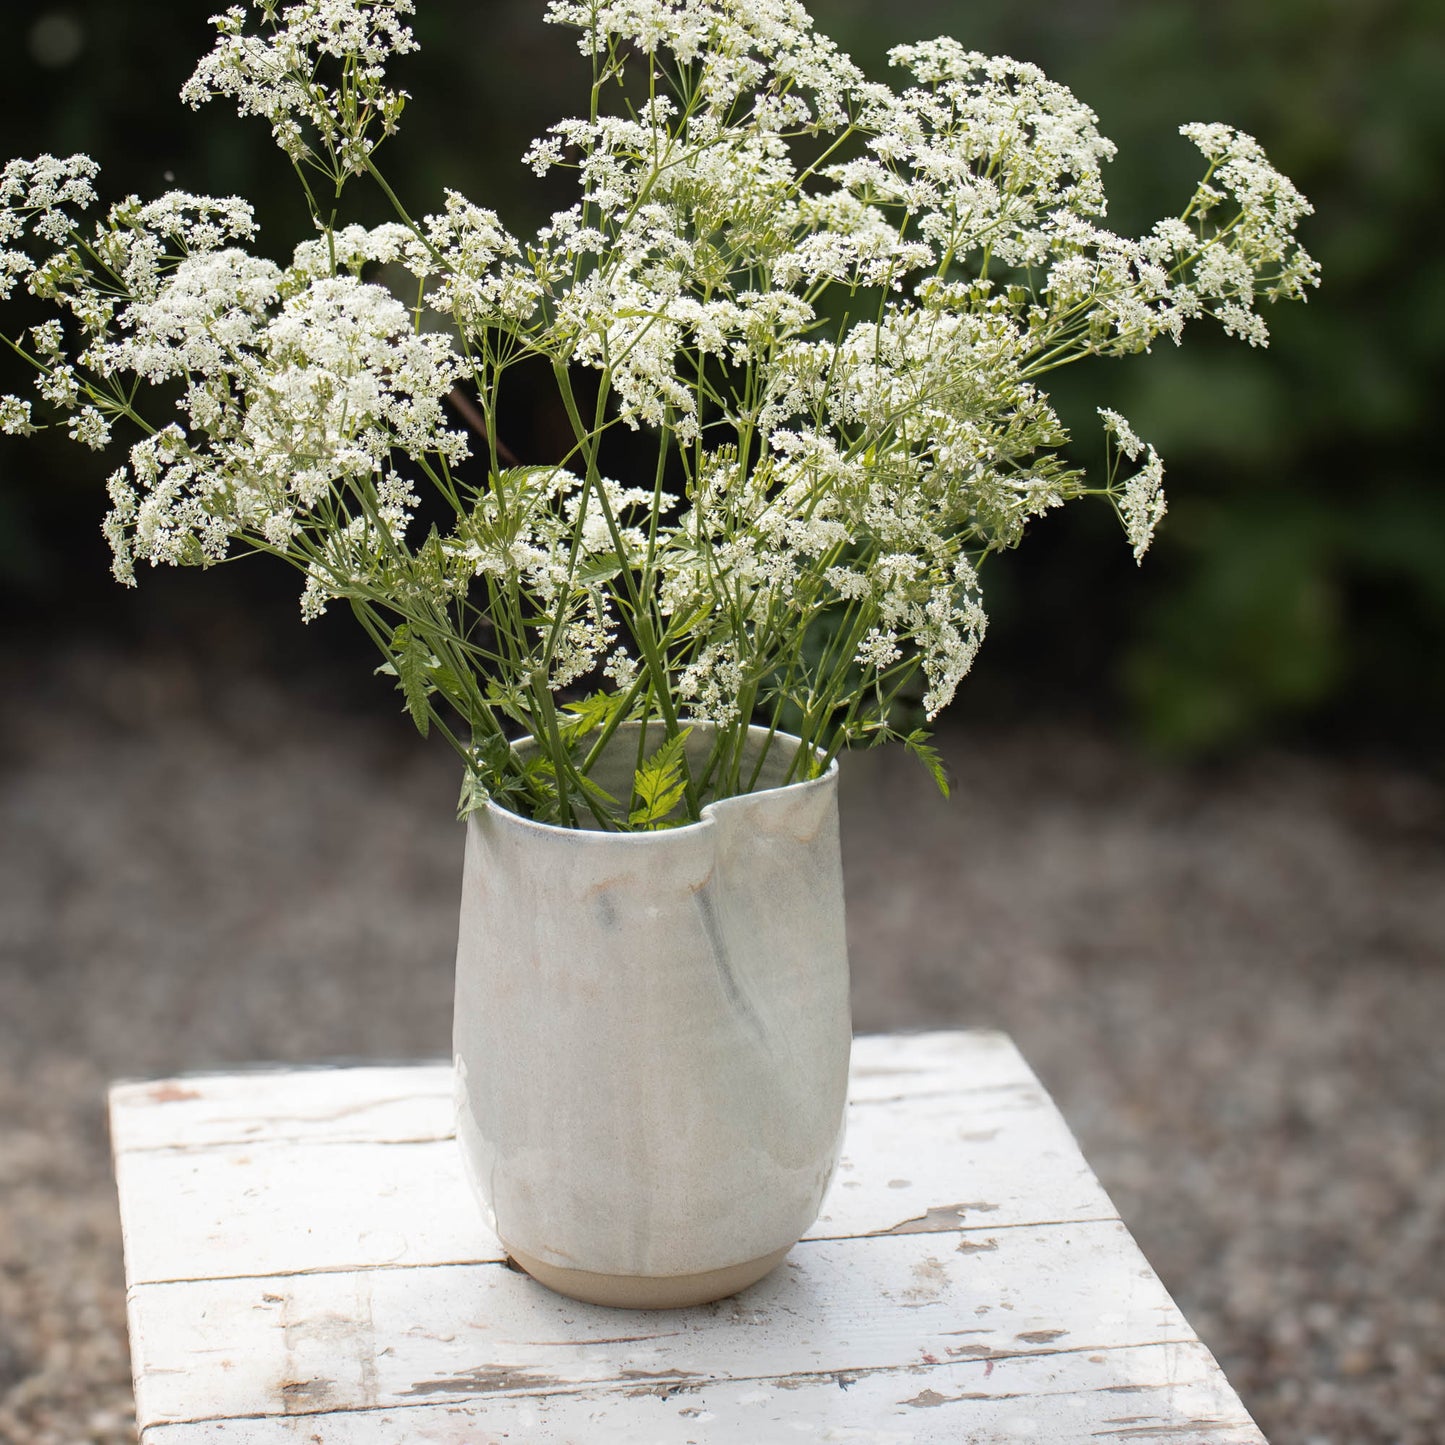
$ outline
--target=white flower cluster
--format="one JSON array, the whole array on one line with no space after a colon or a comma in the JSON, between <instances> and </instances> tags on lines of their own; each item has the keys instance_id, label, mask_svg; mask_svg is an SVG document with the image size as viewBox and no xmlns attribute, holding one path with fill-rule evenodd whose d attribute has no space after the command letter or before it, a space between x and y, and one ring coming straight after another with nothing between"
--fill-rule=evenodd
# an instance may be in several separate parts
<instances>
[{"instance_id":1,"label":"white flower cluster","mask_svg":"<svg viewBox=\"0 0 1445 1445\"><path fill-rule=\"evenodd\" d=\"M916 217L918 231L940 254L960 259L985 247L1005 266L1037 266L1048 252L1050 234L1066 217L1103 214L1105 204L1100 166L1114 155L1114 145L1097 133L1095 114L1032 65L969 51L950 39L891 50L891 62L911 71L920 84L899 95L871 95L861 118L873 157L833 168L831 174L843 184Z\"/></svg>"},{"instance_id":2,"label":"white flower cluster","mask_svg":"<svg viewBox=\"0 0 1445 1445\"><path fill-rule=\"evenodd\" d=\"M295 161L325 160L323 168L338 176L362 172L380 139L393 133L408 95L385 84L385 62L391 55L416 50L416 42L402 18L414 12L413 0L306 0L283 7L278 21L276 0L260 0L251 7L261 12L271 31L269 37L246 33L247 7L236 5L214 19L219 38L211 54L203 58L180 94L194 108L216 97L233 98L241 115L257 114L270 122L276 143ZM345 63L354 89L343 103L341 92L316 81L321 60Z\"/></svg>"},{"instance_id":3,"label":"white flower cluster","mask_svg":"<svg viewBox=\"0 0 1445 1445\"><path fill-rule=\"evenodd\" d=\"M77 154L63 160L46 154L33 161L11 160L0 174L0 246L6 246L23 235L28 224L38 238L59 245L66 239L75 222L67 206L84 210L96 199L92 183L99 166L87 156ZM7 256L3 274L12 278L27 261L23 254L13 263ZM9 296L8 284L0 299Z\"/></svg>"},{"instance_id":4,"label":"white flower cluster","mask_svg":"<svg viewBox=\"0 0 1445 1445\"><path fill-rule=\"evenodd\" d=\"M70 436L93 448L103 446L137 379L155 385L180 382L184 425L172 424L142 438L111 482L113 509L105 528L115 550L117 576L132 581L135 560L174 563L221 559L232 537L256 533L273 548L284 548L299 528L331 525L336 507L365 509L359 499L341 500L348 490L367 497L365 525L402 531L416 496L387 482L394 453L449 466L467 454L466 438L446 429L441 402L463 370L449 335L417 333L409 311L384 288L332 271L328 248L305 242L287 271L228 243L254 235L252 212L243 202L175 192L145 206L132 198L114 207L83 243L79 235L29 271L29 289L52 300L76 322L84 346L71 359L59 319L31 330L38 391L51 406L71 413ZM12 230L28 210L39 233L62 199L86 198L73 175L66 190L54 168L44 168L44 192L31 185L7 214ZM347 261L386 259L418 246L410 230L394 225L375 232L348 230L338 240ZM31 429L30 404L9 397L0 412L5 430ZM99 269L85 265L86 249Z\"/></svg>"},{"instance_id":5,"label":"white flower cluster","mask_svg":"<svg viewBox=\"0 0 1445 1445\"><path fill-rule=\"evenodd\" d=\"M1114 501L1136 561L1141 561L1167 508L1162 488L1163 464L1155 448L1141 440L1124 417L1111 409L1099 408L1106 432L1117 452L1132 463L1145 454L1145 464L1117 490L1113 485L1112 468L1109 494Z\"/></svg>"},{"instance_id":6,"label":"white flower cluster","mask_svg":"<svg viewBox=\"0 0 1445 1445\"><path fill-rule=\"evenodd\" d=\"M447 335L415 333L410 314L388 291L348 276L305 277L305 262L288 277L273 265L230 249L186 258L172 270L153 301L133 303L117 315L122 337L91 349L92 363L103 377L135 374L150 381L181 380L186 423L139 442L110 484L114 510L108 524L119 576L130 578L135 560L177 563L225 557L228 538L258 532L272 548L284 549L298 531L359 521L399 542L416 499L408 484L398 485L391 462L393 453L456 464L468 451L464 435L446 430L441 402L462 371Z\"/></svg>"},{"instance_id":7,"label":"white flower cluster","mask_svg":"<svg viewBox=\"0 0 1445 1445\"><path fill-rule=\"evenodd\" d=\"M29 333L39 395L51 407L69 414L68 435L91 448L104 447L138 380L155 386L180 383L183 420L146 433L111 480L112 510L105 524L120 579L133 582L135 562L184 563L222 559L232 539L252 535L283 551L298 532L336 524L372 538L383 528L394 546L418 500L409 483L398 485L391 460L396 453L446 467L466 456L466 438L446 429L441 402L463 370L448 334L417 334L410 312L387 291L357 278L363 262L428 254L406 227L347 228L329 242L304 242L288 270L235 246L256 234L252 210L244 201L172 192L144 205L134 196L112 207L87 237L66 208L93 201L91 161L42 159L6 167L0 230L7 241L30 235L61 247L36 263L22 254L8 269L72 320L79 342L72 355L62 319L52 319ZM12 433L34 430L30 403L11 397L0 402L0 428ZM351 275L332 270L337 255ZM313 582L307 608L317 607Z\"/></svg>"},{"instance_id":8,"label":"white flower cluster","mask_svg":"<svg viewBox=\"0 0 1445 1445\"><path fill-rule=\"evenodd\" d=\"M864 83L862 74L831 40L817 33L806 9L794 0L592 0L548 0L547 20L580 29L579 48L586 54L610 59L620 72L622 57L630 47L651 57L663 49L671 53L680 67L699 66L698 96L710 117L725 118L741 103L752 103L757 123L771 130L836 128L847 121L851 96Z\"/></svg>"},{"instance_id":9,"label":"white flower cluster","mask_svg":"<svg viewBox=\"0 0 1445 1445\"><path fill-rule=\"evenodd\" d=\"M30 435L36 430L32 418L30 401L11 395L0 396L0 432L9 435Z\"/></svg>"},{"instance_id":10,"label":"white flower cluster","mask_svg":"<svg viewBox=\"0 0 1445 1445\"><path fill-rule=\"evenodd\" d=\"M424 259L414 255L410 265L415 274L439 278L427 301L438 311L451 317L463 335L481 332L500 323L521 326L533 316L540 293L538 283L519 266L497 264L520 253L518 244L502 226L494 212L473 205L457 192L447 191L444 212L426 217Z\"/></svg>"},{"instance_id":11,"label":"white flower cluster","mask_svg":"<svg viewBox=\"0 0 1445 1445\"><path fill-rule=\"evenodd\" d=\"M532 614L548 620L532 643L518 639L528 660L525 672L544 671L550 691L560 691L605 664L619 677L632 675L636 667L625 646L618 646L619 620L615 596L607 585L624 569L641 566L647 550L646 516L654 494L600 477L590 483L564 468L520 468L504 471L442 547L463 578L481 578L493 589L519 588Z\"/></svg>"}]
</instances>

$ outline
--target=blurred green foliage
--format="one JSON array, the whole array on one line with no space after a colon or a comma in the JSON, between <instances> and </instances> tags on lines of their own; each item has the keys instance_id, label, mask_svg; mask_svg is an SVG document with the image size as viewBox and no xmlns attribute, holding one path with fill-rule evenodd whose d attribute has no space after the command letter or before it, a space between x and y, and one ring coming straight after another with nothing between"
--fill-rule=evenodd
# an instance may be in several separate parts
<instances>
[{"instance_id":1,"label":"blurred green foliage","mask_svg":"<svg viewBox=\"0 0 1445 1445\"><path fill-rule=\"evenodd\" d=\"M1051 520L985 579L997 625L958 706L1126 709L1142 735L1163 747L1201 753L1264 737L1411 747L1438 758L1445 694L1445 506L1431 432L1445 361L1445 265L1440 261L1445 161L1445 15L1438 0L1055 0L921 0L886 8L866 0L812 0L818 24L878 76L889 45L939 34L1036 61L1090 104L1121 151L1110 173L1114 226L1137 231L1181 204L1196 174L1197 154L1175 132L1185 120L1222 120L1252 132L1317 205L1303 239L1324 265L1324 285L1307 306L1274 314L1272 348L1258 353L1197 327L1183 348L1061 375L1054 390L1085 465L1102 462L1094 405L1117 407L1166 457L1172 513L1139 572L1107 516L1074 508ZM0 106L0 154L87 151L102 163L103 195L153 194L172 186L251 197L278 254L308 223L263 126L212 106L192 117L174 96L209 41L214 0L174 0L164 8L96 1L32 7L17 29ZM414 27L424 49L398 72L415 97L383 166L419 212L450 184L527 230L569 196L540 184L516 160L528 140L579 103L581 70L569 37L540 23L541 0L420 0ZM96 534L104 462L64 446L0 441L0 584L22 606L80 597L75 623L92 627L106 560ZM546 436L546 417L520 420L520 435ZM4 365L0 391L25 385Z\"/></svg>"},{"instance_id":2,"label":"blurred green foliage","mask_svg":"<svg viewBox=\"0 0 1445 1445\"><path fill-rule=\"evenodd\" d=\"M965 11L969 42L1035 59L1092 105L1121 152L1110 173L1114 225L1135 231L1166 211L1188 181L1193 160L1173 132L1184 120L1224 120L1256 135L1317 206L1302 235L1324 266L1324 285L1307 306L1276 313L1270 350L1256 353L1196 329L1182 348L1062 381L1056 391L1078 420L1079 460L1092 461L1086 411L1102 400L1125 413L1166 457L1172 511L1135 584L1079 552L1089 527L1064 514L1043 556L1022 548L1012 582L1051 613L1092 584L1131 601L1118 652L1080 657L1075 670L1106 668L1145 736L1165 747L1200 752L1271 734L1333 741L1350 736L1438 751L1445 708L1445 506L1431 432L1445 370L1445 268L1438 239L1445 207L1436 179L1445 171L1445 12L1435 0L1121 0L1041 8L977 0ZM965 12L942 4L925 8L944 26ZM1046 640L1047 616L1024 631Z\"/></svg>"}]
</instances>

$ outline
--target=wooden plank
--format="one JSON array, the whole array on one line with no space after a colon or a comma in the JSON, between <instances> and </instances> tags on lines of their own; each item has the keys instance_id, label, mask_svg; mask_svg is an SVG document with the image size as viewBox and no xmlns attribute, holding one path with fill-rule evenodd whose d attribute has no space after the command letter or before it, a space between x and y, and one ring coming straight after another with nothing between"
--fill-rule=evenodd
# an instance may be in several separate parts
<instances>
[{"instance_id":1,"label":"wooden plank","mask_svg":"<svg viewBox=\"0 0 1445 1445\"><path fill-rule=\"evenodd\" d=\"M452 1134L453 1073L449 1062L400 1066L257 1070L242 1073L186 1076L167 1080L119 1084L110 1091L112 1148L117 1155L140 1149L196 1148L267 1141L404 1141L443 1137Z\"/></svg>"},{"instance_id":2,"label":"wooden plank","mask_svg":"<svg viewBox=\"0 0 1445 1445\"><path fill-rule=\"evenodd\" d=\"M153 1226L126 1230L127 1266L131 1284L375 1266L499 1260L503 1255L466 1183L453 1138L411 1143L252 1143L195 1150L145 1149L119 1155L115 1169L127 1216L144 1216ZM844 1152L837 1176L809 1239L1114 1218L1116 1214L1056 1111L1045 1099L987 1095L925 1098L903 1115L868 1105L851 1109Z\"/></svg>"},{"instance_id":3,"label":"wooden plank","mask_svg":"<svg viewBox=\"0 0 1445 1445\"><path fill-rule=\"evenodd\" d=\"M502 1265L440 1266L135 1286L130 1293L139 1424L470 1402L483 1395L546 1394L591 1385L615 1386L853 1372L1047 1353L1082 1355L1129 1346L1194 1343L1193 1333L1121 1224L1093 1222L972 1234L913 1234L800 1244L776 1273L734 1300L686 1312L619 1312L562 1300Z\"/></svg>"},{"instance_id":4,"label":"wooden plank","mask_svg":"<svg viewBox=\"0 0 1445 1445\"><path fill-rule=\"evenodd\" d=\"M869 1102L850 1103L843 1155L820 1215L808 1238L839 1237L901 1231L987 1227L1117 1218L1117 1212L1097 1180L1052 1101L1038 1087L1021 1085L956 1093L932 1092L891 1105Z\"/></svg>"},{"instance_id":5,"label":"wooden plank","mask_svg":"<svg viewBox=\"0 0 1445 1445\"><path fill-rule=\"evenodd\" d=\"M182 1148L177 1133L126 1125L130 1114L154 1115L158 1106L125 1096L115 1106L127 1138L152 1141L119 1151L116 1166L125 1219L128 1278L132 1284L351 1268L498 1260L503 1256L464 1180L458 1150L450 1137L451 1093L440 1091L435 1067L296 1074L297 1094L288 1099L269 1075L263 1117L271 1129L327 1131L237 1144L224 1138L245 1125L235 1076L203 1081L207 1110L191 1099L160 1107L191 1110L187 1132L207 1142ZM910 1075L871 1062L880 1052L866 1039L858 1050L866 1083L892 1090L923 1079L929 1087L906 1107L874 1097L850 1105L844 1154L832 1188L809 1238L1008 1226L1117 1217L1057 1111L1036 1084L1018 1078L1017 1051L989 1047L984 1053L1010 1066L980 1069L988 1084L951 1093L939 1086L961 1075L959 1050L938 1050ZM378 1131L376 1142L356 1142L350 1134L364 1126ZM356 1084L351 1105L342 1085Z\"/></svg>"},{"instance_id":6,"label":"wooden plank","mask_svg":"<svg viewBox=\"0 0 1445 1445\"><path fill-rule=\"evenodd\" d=\"M165 1080L117 1084L111 1090L112 1145L116 1153L155 1148L191 1148L285 1140L323 1142L402 1141L441 1137L452 1131L437 1103L449 1108L454 1093L449 1063L423 1063L400 1066L257 1070L228 1074L196 1074ZM861 1036L854 1041L850 1089L851 1102L887 1102L933 1094L1011 1089L1041 1090L1010 1039L999 1033L976 1031L907 1035Z\"/></svg>"},{"instance_id":7,"label":"wooden plank","mask_svg":"<svg viewBox=\"0 0 1445 1445\"><path fill-rule=\"evenodd\" d=\"M608 1389L589 1387L544 1397L492 1395L462 1404L420 1404L399 1408L150 1427L141 1445L505 1445L775 1445L779 1442L876 1442L880 1445L1072 1445L1091 1440L1106 1445L1266 1445L1205 1349L1197 1344L1171 1344L1081 1354L1017 1356L988 1361L961 1361L863 1373L714 1382L637 1382Z\"/></svg>"},{"instance_id":8,"label":"wooden plank","mask_svg":"<svg viewBox=\"0 0 1445 1445\"><path fill-rule=\"evenodd\" d=\"M1008 1035L988 1030L955 1030L915 1034L862 1035L855 1038L851 1063L849 1097L852 1102L887 1102L918 1098L934 1093L970 1092L1024 1087L1042 1091L1040 1083Z\"/></svg>"},{"instance_id":9,"label":"wooden plank","mask_svg":"<svg viewBox=\"0 0 1445 1445\"><path fill-rule=\"evenodd\" d=\"M132 1285L191 1279L210 1279L384 1266L499 1261L506 1257L464 1178L460 1153L454 1138L414 1143L254 1144L196 1151L144 1150L118 1156L115 1171L128 1218L143 1213L151 1227L125 1230L127 1278Z\"/></svg>"}]
</instances>

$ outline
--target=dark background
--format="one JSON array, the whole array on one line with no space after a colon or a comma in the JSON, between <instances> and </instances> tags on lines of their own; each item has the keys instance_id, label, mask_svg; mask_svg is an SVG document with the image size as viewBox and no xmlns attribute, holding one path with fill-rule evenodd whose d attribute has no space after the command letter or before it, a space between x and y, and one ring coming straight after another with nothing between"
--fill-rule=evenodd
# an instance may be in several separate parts
<instances>
[{"instance_id":1,"label":"dark background","mask_svg":"<svg viewBox=\"0 0 1445 1445\"><path fill-rule=\"evenodd\" d=\"M1039 63L1093 106L1121 153L1109 172L1115 227L1138 230L1178 207L1197 173L1195 150L1174 132L1184 120L1225 120L1255 134L1318 207L1302 233L1325 273L1309 304L1272 310L1273 346L1256 352L1198 324L1182 348L1061 373L1054 394L1076 428L1078 461L1098 465L1097 404L1119 408L1165 456L1171 512L1152 552L1137 570L1106 508L1080 504L1050 518L984 578L995 628L955 707L1000 723L1043 716L1101 721L1159 749L1205 758L1269 741L1328 751L1385 753L1437 768L1445 684L1437 662L1445 636L1445 522L1432 425L1445 351L1445 269L1438 260L1445 144L1445 25L1433 0L1073 0L1024 7L1004 0L917 0L901 8L816 0L816 20L876 76L889 44L943 33ZM177 0L163 8L100 4L41 5L14 35L0 105L0 148L6 156L84 150L102 164L102 201L178 187L253 199L262 220L261 248L283 261L310 224L264 122L239 120L222 102L188 114L175 95L210 42L213 0ZM298 684L390 703L370 679L370 648L344 617L298 629L291 577L253 563L180 578L146 573L136 594L111 585L97 528L105 502L98 482L118 458L86 454L57 435L0 445L0 589L15 656L77 635L126 647L162 645L278 671ZM394 77L416 97L381 162L414 214L436 206L444 184L459 188L524 234L570 198L565 174L550 191L516 160L531 137L577 106L583 73L570 34L539 23L540 0L426 0L414 24L423 49L394 66ZM545 417L516 417L512 437L546 450ZM385 207L356 182L355 219L382 220ZM2 389L24 391L29 381L6 359Z\"/></svg>"}]
</instances>

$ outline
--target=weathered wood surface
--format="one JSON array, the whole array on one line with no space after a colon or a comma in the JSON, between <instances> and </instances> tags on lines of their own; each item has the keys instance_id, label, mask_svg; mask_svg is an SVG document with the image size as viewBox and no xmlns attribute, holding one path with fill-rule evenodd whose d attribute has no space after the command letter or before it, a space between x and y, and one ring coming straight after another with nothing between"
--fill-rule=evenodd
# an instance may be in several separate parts
<instances>
[{"instance_id":1,"label":"weathered wood surface","mask_svg":"<svg viewBox=\"0 0 1445 1445\"><path fill-rule=\"evenodd\" d=\"M817 1225L775 1274L736 1299L685 1312L623 1313L564 1301L508 1267L465 1187L450 1127L451 1071L439 1065L252 1073L116 1086L111 1117L125 1236L132 1351L143 1445L422 1442L745 1442L802 1441L957 1442L1136 1440L1263 1445L1261 1436L1120 1222L1047 1095L1003 1035L953 1033L856 1041L845 1159Z\"/></svg>"},{"instance_id":2,"label":"weathered wood surface","mask_svg":"<svg viewBox=\"0 0 1445 1445\"><path fill-rule=\"evenodd\" d=\"M1261 1438L1205 1349L1199 1344L1131 1348L1078 1357L1036 1355L902 1371L756 1379L740 1382L637 1382L621 1391L584 1388L539 1399L535 1394L487 1395L485 1408L426 1404L361 1413L352 1411L153 1427L145 1433L146 1445L372 1445L549 1445L616 1441L639 1445L703 1445L707 1442L771 1445L787 1442L873 1442L877 1445L1055 1445L1080 1445L1257 1444Z\"/></svg>"}]
</instances>

